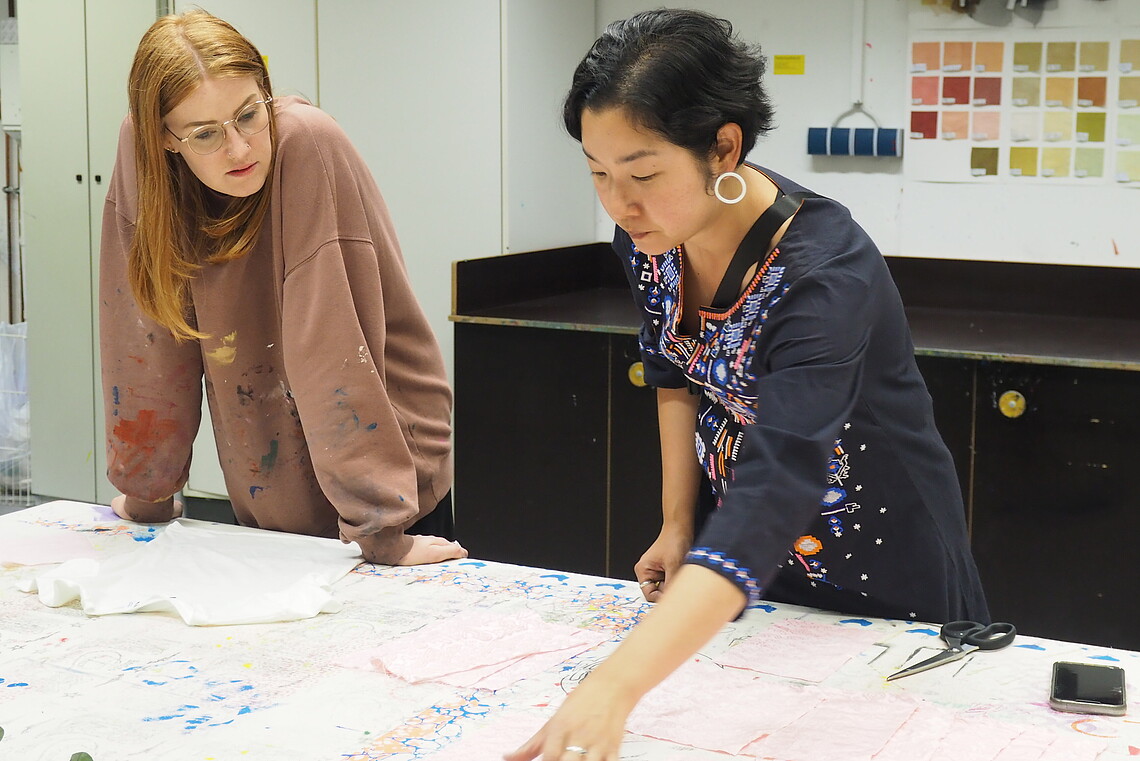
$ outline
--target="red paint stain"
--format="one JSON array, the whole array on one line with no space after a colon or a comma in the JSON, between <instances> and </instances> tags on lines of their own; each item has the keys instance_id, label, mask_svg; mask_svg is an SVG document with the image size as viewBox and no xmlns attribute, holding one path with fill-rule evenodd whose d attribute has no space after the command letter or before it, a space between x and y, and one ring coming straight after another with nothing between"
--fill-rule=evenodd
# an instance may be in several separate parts
<instances>
[{"instance_id":1,"label":"red paint stain","mask_svg":"<svg viewBox=\"0 0 1140 761\"><path fill-rule=\"evenodd\" d=\"M140 410L136 420L123 419L114 428L114 435L124 442L136 446L153 448L157 440L172 435L177 432L177 424L172 418L159 419L155 410Z\"/></svg>"}]
</instances>

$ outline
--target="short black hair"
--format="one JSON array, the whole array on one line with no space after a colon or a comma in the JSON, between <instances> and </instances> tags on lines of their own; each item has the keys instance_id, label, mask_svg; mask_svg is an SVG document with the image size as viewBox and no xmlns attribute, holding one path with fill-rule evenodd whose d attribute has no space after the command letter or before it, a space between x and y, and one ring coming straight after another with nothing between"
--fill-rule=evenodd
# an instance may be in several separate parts
<instances>
[{"instance_id":1,"label":"short black hair","mask_svg":"<svg viewBox=\"0 0 1140 761\"><path fill-rule=\"evenodd\" d=\"M766 67L759 48L734 37L731 22L696 10L660 9L640 13L609 25L580 62L563 105L563 121L569 135L581 142L581 116L586 109L598 111L613 107L622 107L633 122L704 159L715 150L717 130L729 121L740 125L743 135L741 161L754 146L758 137L772 129L773 109L760 81Z\"/></svg>"}]
</instances>

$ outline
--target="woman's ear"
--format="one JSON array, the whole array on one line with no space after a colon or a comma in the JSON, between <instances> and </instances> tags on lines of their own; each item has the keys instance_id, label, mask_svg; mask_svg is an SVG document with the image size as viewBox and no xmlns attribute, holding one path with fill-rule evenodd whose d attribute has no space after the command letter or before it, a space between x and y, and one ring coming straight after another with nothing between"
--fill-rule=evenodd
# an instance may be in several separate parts
<instances>
[{"instance_id":1,"label":"woman's ear","mask_svg":"<svg viewBox=\"0 0 1140 761\"><path fill-rule=\"evenodd\" d=\"M717 130L716 140L715 159L717 164L715 168L717 175L721 172L735 170L744 158L741 151L742 147L743 135L741 127L733 122L727 122Z\"/></svg>"}]
</instances>

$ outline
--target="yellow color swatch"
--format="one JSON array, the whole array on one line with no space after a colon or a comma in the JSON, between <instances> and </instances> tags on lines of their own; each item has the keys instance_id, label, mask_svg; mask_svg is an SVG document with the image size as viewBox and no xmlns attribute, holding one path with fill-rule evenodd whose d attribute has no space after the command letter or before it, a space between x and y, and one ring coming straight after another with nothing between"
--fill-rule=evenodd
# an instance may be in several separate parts
<instances>
[{"instance_id":1,"label":"yellow color swatch","mask_svg":"<svg viewBox=\"0 0 1140 761\"><path fill-rule=\"evenodd\" d=\"M1071 149L1050 147L1041 149L1041 175L1047 177L1068 177L1071 155Z\"/></svg>"}]
</instances>

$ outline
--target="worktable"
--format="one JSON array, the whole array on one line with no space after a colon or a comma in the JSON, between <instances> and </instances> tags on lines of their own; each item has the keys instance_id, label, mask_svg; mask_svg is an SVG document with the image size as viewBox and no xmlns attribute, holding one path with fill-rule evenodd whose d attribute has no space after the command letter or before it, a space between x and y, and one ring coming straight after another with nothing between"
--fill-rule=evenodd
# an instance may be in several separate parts
<instances>
[{"instance_id":1,"label":"worktable","mask_svg":"<svg viewBox=\"0 0 1140 761\"><path fill-rule=\"evenodd\" d=\"M283 623L190 627L174 614L148 613L87 616L76 602L53 608L20 587L52 566L4 566L0 556L0 759L67 761L82 751L94 761L157 759L164 761L387 761L496 759L540 725L558 703L650 608L633 582L483 561L475 558L417 567L358 566L329 587L341 610ZM712 761L733 756L712 749L737 710L759 740L735 756L804 759L1050 759L1102 761L1140 756L1140 728L1135 709L1121 719L1057 713L1046 705L1050 666L1057 659L1115 664L1126 669L1134 704L1140 697L1140 653L1022 636L1006 650L976 653L957 663L888 683L884 677L942 647L934 624L855 617L762 602L731 623L683 670L699 677L704 700L685 700L686 685L667 683L646 698L630 725L696 741L627 734L622 759ZM474 615L484 620L537 621L594 637L597 643L495 690L427 680L415 684L376 668L366 655L415 631L422 638L455 622L456 650L470 643L461 621ZM0 538L34 527L44 535L86 539L97 562L139 552L172 527L116 521L106 507L52 502L0 517ZM452 648L424 646L424 669Z\"/></svg>"}]
</instances>

